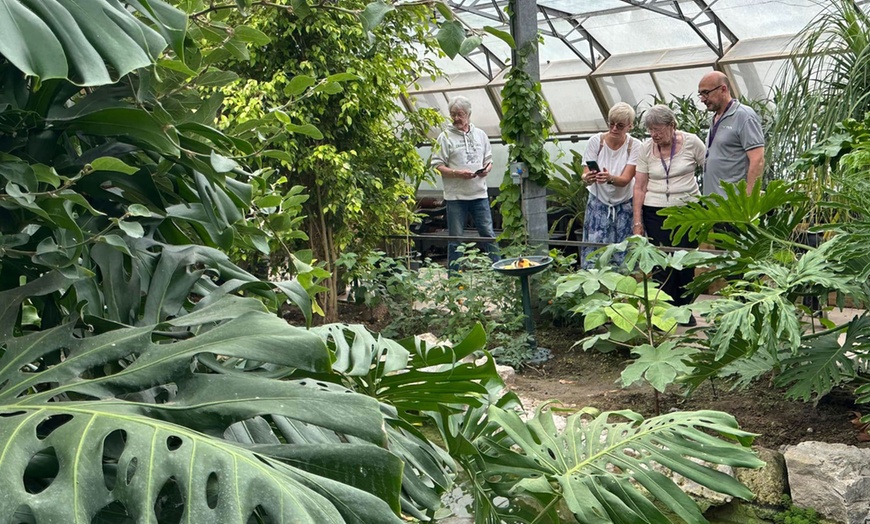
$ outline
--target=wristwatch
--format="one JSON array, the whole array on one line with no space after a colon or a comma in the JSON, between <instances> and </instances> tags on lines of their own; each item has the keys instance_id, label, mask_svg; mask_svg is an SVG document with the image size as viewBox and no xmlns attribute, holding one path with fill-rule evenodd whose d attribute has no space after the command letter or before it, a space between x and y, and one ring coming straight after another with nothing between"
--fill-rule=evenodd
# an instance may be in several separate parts
<instances>
[{"instance_id":1,"label":"wristwatch","mask_svg":"<svg viewBox=\"0 0 870 524\"><path fill-rule=\"evenodd\" d=\"M610 185L613 185L613 177L609 175L606 183Z\"/></svg>"}]
</instances>

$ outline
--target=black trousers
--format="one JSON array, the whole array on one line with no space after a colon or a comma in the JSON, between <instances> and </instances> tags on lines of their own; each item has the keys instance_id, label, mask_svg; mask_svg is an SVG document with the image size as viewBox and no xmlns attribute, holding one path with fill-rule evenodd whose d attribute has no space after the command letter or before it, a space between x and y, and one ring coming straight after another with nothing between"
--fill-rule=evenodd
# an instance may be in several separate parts
<instances>
[{"instance_id":1,"label":"black trousers","mask_svg":"<svg viewBox=\"0 0 870 524\"><path fill-rule=\"evenodd\" d=\"M659 270L653 274L653 278L660 283L660 288L674 299L674 305L680 306L690 304L694 297L690 295L686 297L682 295L687 293L686 287L694 278L694 268L679 270ZM645 206L642 207L642 218L647 237L657 246L666 246L686 248L698 248L698 242L689 241L685 235L678 244L673 243L670 238L671 231L662 229L665 217L656 214L661 208Z\"/></svg>"}]
</instances>

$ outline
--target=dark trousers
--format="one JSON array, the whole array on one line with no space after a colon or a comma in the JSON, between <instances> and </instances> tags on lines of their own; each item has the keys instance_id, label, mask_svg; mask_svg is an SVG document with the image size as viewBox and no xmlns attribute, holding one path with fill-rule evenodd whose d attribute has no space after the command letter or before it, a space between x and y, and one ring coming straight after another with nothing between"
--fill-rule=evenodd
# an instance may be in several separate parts
<instances>
[{"instance_id":1,"label":"dark trousers","mask_svg":"<svg viewBox=\"0 0 870 524\"><path fill-rule=\"evenodd\" d=\"M680 306L690 304L694 297L690 295L686 297L682 296L687 292L686 287L694 278L694 267L681 270L660 270L653 274L653 278L660 283L660 288L674 299L674 305ZM642 206L642 213L643 224L647 235L656 246L668 246L685 248L689 249L698 247L698 243L688 240L685 235L678 244L673 243L670 238L671 231L662 229L665 217L656 214L661 208Z\"/></svg>"}]
</instances>

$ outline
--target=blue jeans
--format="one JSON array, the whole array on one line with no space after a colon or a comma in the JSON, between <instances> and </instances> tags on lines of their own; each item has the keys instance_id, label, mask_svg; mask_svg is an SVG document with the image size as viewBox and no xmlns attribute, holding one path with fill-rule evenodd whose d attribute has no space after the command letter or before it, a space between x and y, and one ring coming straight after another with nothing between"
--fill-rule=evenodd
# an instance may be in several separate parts
<instances>
[{"instance_id":1,"label":"blue jeans","mask_svg":"<svg viewBox=\"0 0 870 524\"><path fill-rule=\"evenodd\" d=\"M495 237L491 212L488 197L472 200L446 200L447 212L448 234L452 236L463 236L466 222L469 215L471 216L478 233L479 237ZM454 268L455 262L458 258L456 249L461 242L450 240L448 244L448 263L450 268ZM500 259L497 254L497 248L492 242L487 242L484 248L494 262Z\"/></svg>"}]
</instances>

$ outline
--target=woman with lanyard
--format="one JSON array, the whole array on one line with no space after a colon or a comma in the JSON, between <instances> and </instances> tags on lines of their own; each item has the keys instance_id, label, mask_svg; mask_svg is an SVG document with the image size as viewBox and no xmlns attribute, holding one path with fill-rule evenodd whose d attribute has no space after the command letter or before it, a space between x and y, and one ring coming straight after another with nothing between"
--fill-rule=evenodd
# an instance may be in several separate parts
<instances>
[{"instance_id":1,"label":"woman with lanyard","mask_svg":"<svg viewBox=\"0 0 870 524\"><path fill-rule=\"evenodd\" d=\"M689 248L697 248L697 242L690 242L685 236L678 245L670 241L670 232L663 230L664 217L658 214L659 209L674 206L681 206L696 199L700 193L695 174L698 167L703 165L706 149L702 140L695 135L677 130L675 114L666 105L655 105L646 111L643 122L651 137L642 146L638 160L633 200L633 233L639 235L646 234L656 245ZM655 275L663 291L673 298L673 303L679 306L689 304L694 297L685 297L686 287L694 277L694 268ZM688 325L695 325L693 316Z\"/></svg>"},{"instance_id":2,"label":"woman with lanyard","mask_svg":"<svg viewBox=\"0 0 870 524\"><path fill-rule=\"evenodd\" d=\"M608 116L608 132L592 136L588 141L584 159L587 164L582 178L589 188L589 194L584 218L583 235L583 242L609 244L622 242L631 234L633 182L638 154L641 144L639 140L628 135L634 123L635 111L630 105L620 102L611 107ZM584 267L588 268L593 265L589 255L598 248L590 245L581 249L581 260ZM614 264L621 264L622 258L621 254L613 259Z\"/></svg>"}]
</instances>

